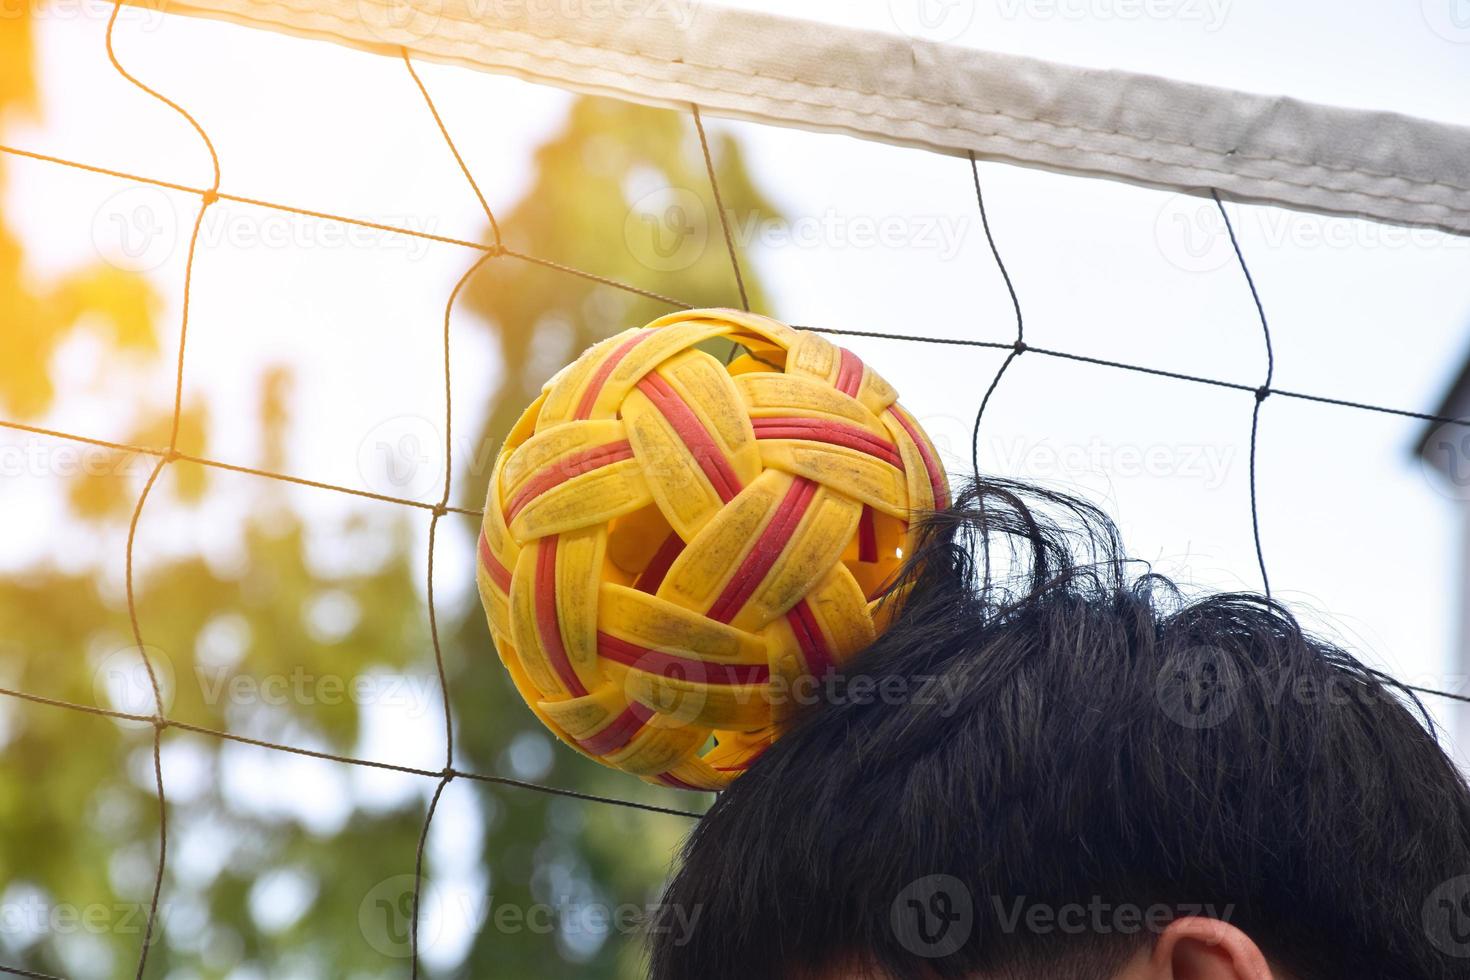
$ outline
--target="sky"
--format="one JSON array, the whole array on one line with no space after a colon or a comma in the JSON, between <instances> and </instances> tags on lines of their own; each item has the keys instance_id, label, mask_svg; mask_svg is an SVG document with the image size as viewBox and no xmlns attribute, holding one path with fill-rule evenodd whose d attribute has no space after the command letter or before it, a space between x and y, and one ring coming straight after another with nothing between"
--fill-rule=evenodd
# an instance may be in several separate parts
<instances>
[{"instance_id":1,"label":"sky","mask_svg":"<svg viewBox=\"0 0 1470 980\"><path fill-rule=\"evenodd\" d=\"M210 209L195 273L186 392L211 398L214 453L230 462L257 462L253 410L259 372L286 363L298 376L289 471L302 477L419 499L437 499L436 460L395 476L375 463L375 447L417 438L432 457L442 410L438 338L445 296L470 259L463 249L314 222L223 202ZM827 1L807 13L825 20L1095 67L1122 69L1470 125L1470 12L1461 0L1279 4L1261 0L912 0ZM400 61L325 44L130 8L117 26L118 55L146 82L184 103L214 138L229 192L470 239L480 236L483 218ZM1262 406L1257 481L1262 545L1276 595L1370 661L1423 686L1465 689L1465 669L1452 658L1463 562L1462 495L1429 474L1412 453L1421 425L1406 419L1273 397ZM981 229L966 161L833 136L706 118L710 129L737 137L759 186L788 218L744 227L777 317L802 325L1010 341L1015 317ZM992 227L1036 345L1256 385L1265 377L1265 346L1249 292L1207 201L986 162L980 170ZM1133 554L1195 589L1260 588L1249 501L1250 395L1029 355L1008 370L988 408L979 452L982 469L1077 491L1116 517ZM1430 412L1470 348L1470 239L1252 206L1229 206L1272 328L1277 387ZM39 25L42 113L6 129L19 147L199 187L209 183L209 159L182 121L116 76L102 49L107 6L77 1L45 7ZM103 257L148 276L168 302L159 323L176 323L191 196L12 159L3 207L39 278ZM529 186L533 148L562 125L570 95L464 69L424 64L419 70L492 206L507 210ZM968 472L973 414L1003 355L979 349L853 339L846 343L889 379L935 438L953 474ZM106 361L99 343L82 335L57 355L61 377L101 382L94 397L64 399L47 424L104 437L122 437L134 412L171 401L171 365ZM56 479L36 472L0 483L5 567L111 548L120 581L122 545L64 524ZM253 497L249 478L222 475L220 499L198 512L151 511L139 535L138 558L199 549L228 564ZM457 433L477 432L486 394L504 380L484 331L461 310L452 329ZM437 769L440 722L430 709L410 718L385 718L361 752ZM322 780L322 767L240 753L231 768L243 797ZM288 498L320 528L321 562L351 561L334 531L368 503L302 488ZM447 533L436 553L441 614L474 601L472 541ZM448 869L481 815L449 793L430 847ZM160 222L147 250L129 255L121 237L140 212ZM330 826L330 789L278 801ZM386 800L423 788L376 776L355 791ZM442 928L428 954L451 963L467 937ZM739 6L785 12L790 3L748 0ZM1454 722L1446 704L1429 702L1441 724Z\"/></svg>"}]
</instances>

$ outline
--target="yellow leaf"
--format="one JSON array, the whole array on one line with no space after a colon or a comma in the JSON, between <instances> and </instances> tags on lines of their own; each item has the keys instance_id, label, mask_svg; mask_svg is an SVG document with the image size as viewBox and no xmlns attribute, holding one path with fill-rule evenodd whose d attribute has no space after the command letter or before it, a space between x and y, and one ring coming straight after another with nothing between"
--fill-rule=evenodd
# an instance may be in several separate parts
<instances>
[{"instance_id":1,"label":"yellow leaf","mask_svg":"<svg viewBox=\"0 0 1470 980\"><path fill-rule=\"evenodd\" d=\"M72 325L84 318L99 318L111 327L113 341L120 348L132 347L152 350L157 345L152 321L158 305L156 297L144 278L103 264L98 264L70 275L54 293L55 311L63 324Z\"/></svg>"}]
</instances>

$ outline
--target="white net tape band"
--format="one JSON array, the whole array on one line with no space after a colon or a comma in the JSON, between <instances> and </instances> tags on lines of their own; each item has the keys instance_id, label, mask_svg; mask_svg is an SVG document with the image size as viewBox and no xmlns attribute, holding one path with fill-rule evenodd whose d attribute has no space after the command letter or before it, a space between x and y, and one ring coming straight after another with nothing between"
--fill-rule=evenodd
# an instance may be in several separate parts
<instances>
[{"instance_id":1,"label":"white net tape band","mask_svg":"<svg viewBox=\"0 0 1470 980\"><path fill-rule=\"evenodd\" d=\"M582 92L666 107L701 106L707 113L1007 161L1064 173L1097 176L1192 193L1214 188L1237 199L1470 235L1470 129L1389 113L1344 109L1115 71L1101 71L756 13L698 5L691 0L604 0L574 4L507 0L131 0L137 4L396 54L401 46L418 58L453 63Z\"/></svg>"}]
</instances>

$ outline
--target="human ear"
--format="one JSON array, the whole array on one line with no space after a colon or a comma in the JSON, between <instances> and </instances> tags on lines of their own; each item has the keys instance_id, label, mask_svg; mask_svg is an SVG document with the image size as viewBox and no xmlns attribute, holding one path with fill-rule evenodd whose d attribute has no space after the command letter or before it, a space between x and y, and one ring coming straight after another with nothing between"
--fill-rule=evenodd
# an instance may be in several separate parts
<instances>
[{"instance_id":1,"label":"human ear","mask_svg":"<svg viewBox=\"0 0 1470 980\"><path fill-rule=\"evenodd\" d=\"M1175 920L1160 934L1145 971L1147 980L1272 980L1272 973L1264 955L1248 935L1228 922L1205 917L1189 916Z\"/></svg>"}]
</instances>

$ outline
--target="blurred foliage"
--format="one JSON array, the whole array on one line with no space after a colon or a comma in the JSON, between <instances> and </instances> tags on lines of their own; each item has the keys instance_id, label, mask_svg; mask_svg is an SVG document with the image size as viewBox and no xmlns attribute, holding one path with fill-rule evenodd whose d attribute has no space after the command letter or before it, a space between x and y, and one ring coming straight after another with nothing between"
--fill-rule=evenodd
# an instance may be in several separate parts
<instances>
[{"instance_id":1,"label":"blurred foliage","mask_svg":"<svg viewBox=\"0 0 1470 980\"><path fill-rule=\"evenodd\" d=\"M158 550L168 525L203 526L222 479L205 481L205 468L181 460L166 467L139 526L136 554L137 613L148 654L163 680L167 715L183 723L330 753L363 754L383 711L434 729L440 708L423 591L422 514L374 511L325 529L307 526L280 484L254 481L247 514L226 546ZM162 735L169 845L158 938L148 960L150 978L406 976L413 860L433 780L310 760L172 727ZM0 715L0 963L72 977L132 976L156 866L159 815L153 787L152 726L1 698ZM641 939L566 910L644 906L653 901L688 820L460 779L444 792L470 796L482 841L465 843L474 895L447 892L430 847L425 905L441 916L472 916L473 940L463 962L444 975L472 978L590 977L622 980L642 975ZM738 297L689 115L579 98L563 130L537 152L535 186L500 218L506 245L701 305L735 305ZM76 557L0 573L0 685L67 701L152 714L154 698L131 634L122 586L123 543L133 507L156 458L85 447L77 473L43 472L64 495L62 522L94 546ZM495 450L514 419L550 374L589 343L668 311L666 304L506 256L487 263L467 288L456 316L485 324L504 365L471 459L458 461L457 502L479 507ZM174 325L158 322L160 299L144 278L97 263L45 284L27 271L20 242L0 223L0 415L35 421L87 392L53 388L54 353L81 330L102 338L111 357L142 356L171 378ZM502 675L479 607L439 609L461 769L697 810L708 800L647 786L567 752L543 732ZM30 4L0 18L0 121L35 109ZM260 467L282 469L289 440L290 372L280 369L260 380ZM736 143L725 137L713 142L725 202L741 213L773 213L747 177ZM170 412L128 405L128 444L167 445ZM181 445L209 446L210 404L184 404ZM50 461L55 440L10 431L4 444ZM407 679L406 696L359 697L356 682ZM500 911L551 907L550 923L502 918ZM440 532L472 538L475 522L451 515ZM753 303L765 305L749 262L744 268Z\"/></svg>"},{"instance_id":2,"label":"blurred foliage","mask_svg":"<svg viewBox=\"0 0 1470 980\"><path fill-rule=\"evenodd\" d=\"M739 299L692 116L609 100L578 99L565 129L536 153L536 180L522 202L498 219L506 246L701 306L737 306ZM645 907L656 900L670 858L690 823L684 819L507 791L499 794L502 817L488 831L485 847L494 900L514 905L574 900L606 907ZM481 507L495 452L517 417L555 371L589 345L628 327L641 325L672 310L668 304L522 261L502 258L487 264L466 289L465 306L489 320L504 367L504 379L492 394L470 473L459 481L462 506ZM565 749L545 735L496 662L484 617L477 608L454 632L454 710L461 723L460 751L470 769L495 769L506 747L519 739L538 739L552 746L544 783L626 798L634 796L683 809L702 809L710 797L650 787ZM593 978L642 976L640 937L623 935L572 951L564 937L555 945L579 965L557 965L545 936L481 930L468 958L466 976L508 978L572 975ZM738 215L773 216L774 208L754 188L736 142L728 136L711 142L723 202ZM745 283L754 309L767 307L748 257L741 256Z\"/></svg>"},{"instance_id":3,"label":"blurred foliage","mask_svg":"<svg viewBox=\"0 0 1470 980\"><path fill-rule=\"evenodd\" d=\"M37 415L49 408L54 395L48 365L57 347L80 325L103 329L114 347L152 351L157 344L152 325L158 301L144 280L100 263L78 270L56 283L38 283L26 272L22 247L11 231L0 222L0 410L9 413L8 417ZM36 5L25 3L6 7L0 15L0 123L36 112L32 35ZM0 160L0 189L4 188L4 163Z\"/></svg>"}]
</instances>

